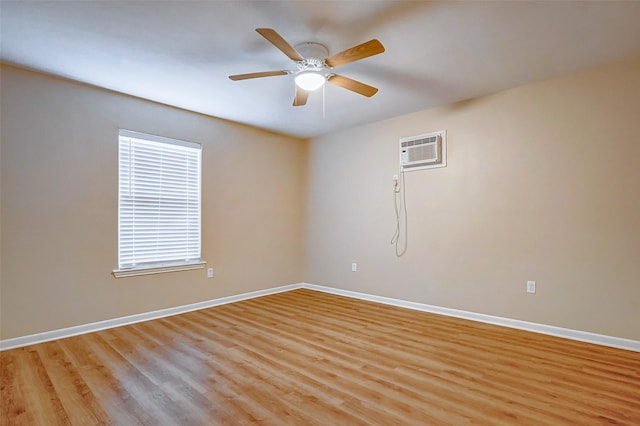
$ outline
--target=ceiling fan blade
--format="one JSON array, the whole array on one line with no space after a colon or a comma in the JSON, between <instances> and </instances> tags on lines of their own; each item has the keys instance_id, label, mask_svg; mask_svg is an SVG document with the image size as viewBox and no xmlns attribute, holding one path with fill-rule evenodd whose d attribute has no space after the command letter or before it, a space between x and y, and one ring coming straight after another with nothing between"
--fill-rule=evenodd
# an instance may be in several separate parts
<instances>
[{"instance_id":1,"label":"ceiling fan blade","mask_svg":"<svg viewBox=\"0 0 640 426\"><path fill-rule=\"evenodd\" d=\"M275 76L283 75L287 75L290 73L286 71L267 71L265 72L260 72L244 74L234 75L229 76L230 79L234 81L257 78Z\"/></svg>"},{"instance_id":2,"label":"ceiling fan blade","mask_svg":"<svg viewBox=\"0 0 640 426\"><path fill-rule=\"evenodd\" d=\"M308 97L309 93L305 90L296 85L296 91L293 103L293 106L302 106L306 104Z\"/></svg>"},{"instance_id":3,"label":"ceiling fan blade","mask_svg":"<svg viewBox=\"0 0 640 426\"><path fill-rule=\"evenodd\" d=\"M280 50L287 56L294 61L302 61L304 58L283 38L278 34L275 30L267 28L259 28L255 30L272 44Z\"/></svg>"},{"instance_id":4,"label":"ceiling fan blade","mask_svg":"<svg viewBox=\"0 0 640 426\"><path fill-rule=\"evenodd\" d=\"M384 46L376 39L372 39L372 40L333 55L326 59L325 62L329 67L334 68L341 66L345 64L385 52Z\"/></svg>"},{"instance_id":5,"label":"ceiling fan blade","mask_svg":"<svg viewBox=\"0 0 640 426\"><path fill-rule=\"evenodd\" d=\"M378 92L378 89L360 82L343 76L338 75L334 75L328 78L328 82L346 89L357 93L367 97L370 97L374 95Z\"/></svg>"}]
</instances>

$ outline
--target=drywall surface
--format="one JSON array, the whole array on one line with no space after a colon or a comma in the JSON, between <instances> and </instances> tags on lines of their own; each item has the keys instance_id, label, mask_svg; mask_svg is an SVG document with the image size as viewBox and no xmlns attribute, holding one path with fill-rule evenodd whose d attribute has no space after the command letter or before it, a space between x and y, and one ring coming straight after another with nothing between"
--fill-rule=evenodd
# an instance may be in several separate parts
<instances>
[{"instance_id":1,"label":"drywall surface","mask_svg":"<svg viewBox=\"0 0 640 426\"><path fill-rule=\"evenodd\" d=\"M458 309L620 337L640 340L640 60L596 69L509 90L494 95L379 122L314 139L309 148L306 282ZM405 256L397 257L390 242L395 226L392 176L398 173L398 139L439 130L447 130L448 167L405 173L408 220L408 244ZM537 281L537 294L529 294L525 291L527 279ZM358 262L358 272L351 272L351 262Z\"/></svg>"},{"instance_id":2,"label":"drywall surface","mask_svg":"<svg viewBox=\"0 0 640 426\"><path fill-rule=\"evenodd\" d=\"M1 184L2 198L1 231L2 266L1 277L1 338L5 339L273 287L302 281L303 249L303 213L306 165L306 142L63 80L3 65L1 77ZM117 279L110 273L117 268L118 133L119 128L202 143L202 256L214 270L214 278L206 279L206 269Z\"/></svg>"}]
</instances>

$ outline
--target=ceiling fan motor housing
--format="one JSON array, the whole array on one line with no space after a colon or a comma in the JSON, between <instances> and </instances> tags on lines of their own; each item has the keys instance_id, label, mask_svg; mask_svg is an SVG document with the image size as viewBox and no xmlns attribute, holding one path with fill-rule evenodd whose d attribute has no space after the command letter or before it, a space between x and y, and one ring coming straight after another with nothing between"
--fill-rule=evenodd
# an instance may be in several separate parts
<instances>
[{"instance_id":1,"label":"ceiling fan motor housing","mask_svg":"<svg viewBox=\"0 0 640 426\"><path fill-rule=\"evenodd\" d=\"M321 71L327 67L324 63L324 60L313 58L306 58L296 64L299 72L308 71Z\"/></svg>"},{"instance_id":2,"label":"ceiling fan motor housing","mask_svg":"<svg viewBox=\"0 0 640 426\"><path fill-rule=\"evenodd\" d=\"M329 54L328 48L324 44L313 42L305 42L295 45L295 49L305 58L297 63L298 69L302 71L312 70L319 71L326 68L325 60Z\"/></svg>"}]
</instances>

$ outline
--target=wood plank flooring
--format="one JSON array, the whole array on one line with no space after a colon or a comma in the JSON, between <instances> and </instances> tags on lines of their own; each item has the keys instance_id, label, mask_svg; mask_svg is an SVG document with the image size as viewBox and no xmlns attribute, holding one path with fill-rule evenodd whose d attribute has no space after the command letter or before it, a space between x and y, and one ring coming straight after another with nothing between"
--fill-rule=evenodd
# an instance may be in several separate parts
<instances>
[{"instance_id":1,"label":"wood plank flooring","mask_svg":"<svg viewBox=\"0 0 640 426\"><path fill-rule=\"evenodd\" d=\"M0 380L2 396L0 425L79 425L102 424L131 425L451 425L474 424L505 425L581 425L614 424L640 425L640 353L598 346L533 333L383 305L307 290L296 290L166 318L2 352Z\"/></svg>"}]
</instances>

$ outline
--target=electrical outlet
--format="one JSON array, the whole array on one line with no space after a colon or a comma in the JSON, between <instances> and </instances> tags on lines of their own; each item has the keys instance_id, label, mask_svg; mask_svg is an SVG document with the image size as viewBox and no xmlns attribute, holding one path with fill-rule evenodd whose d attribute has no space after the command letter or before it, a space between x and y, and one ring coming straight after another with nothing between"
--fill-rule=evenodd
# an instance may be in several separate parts
<instances>
[{"instance_id":1,"label":"electrical outlet","mask_svg":"<svg viewBox=\"0 0 640 426\"><path fill-rule=\"evenodd\" d=\"M399 183L399 179L398 175L395 175L393 176L394 192L396 192L396 193L400 191Z\"/></svg>"},{"instance_id":2,"label":"electrical outlet","mask_svg":"<svg viewBox=\"0 0 640 426\"><path fill-rule=\"evenodd\" d=\"M354 272L358 271L357 270L357 263L352 263L351 267L351 271Z\"/></svg>"},{"instance_id":3,"label":"electrical outlet","mask_svg":"<svg viewBox=\"0 0 640 426\"><path fill-rule=\"evenodd\" d=\"M526 289L527 293L536 293L536 282L534 281L527 281L527 284Z\"/></svg>"},{"instance_id":4,"label":"electrical outlet","mask_svg":"<svg viewBox=\"0 0 640 426\"><path fill-rule=\"evenodd\" d=\"M208 268L207 271L207 276L208 278L212 278L213 276L213 268Z\"/></svg>"}]
</instances>

